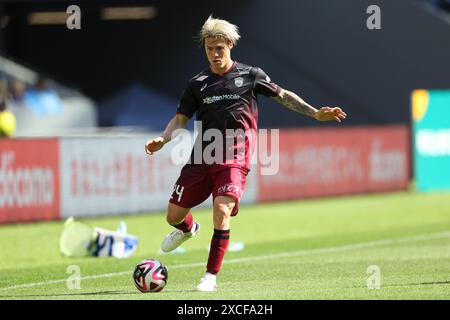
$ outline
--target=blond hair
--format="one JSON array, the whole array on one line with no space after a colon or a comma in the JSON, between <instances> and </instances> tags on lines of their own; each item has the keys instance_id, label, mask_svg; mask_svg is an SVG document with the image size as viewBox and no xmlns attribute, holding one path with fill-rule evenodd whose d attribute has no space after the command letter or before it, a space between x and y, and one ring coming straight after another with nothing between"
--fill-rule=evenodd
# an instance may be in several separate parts
<instances>
[{"instance_id":1,"label":"blond hair","mask_svg":"<svg viewBox=\"0 0 450 320\"><path fill-rule=\"evenodd\" d=\"M209 37L216 38L223 38L231 42L235 47L237 43L241 36L238 31L238 27L236 25L232 24L225 20L213 18L211 14L205 22L200 31L199 36L201 42L204 43L205 38Z\"/></svg>"}]
</instances>

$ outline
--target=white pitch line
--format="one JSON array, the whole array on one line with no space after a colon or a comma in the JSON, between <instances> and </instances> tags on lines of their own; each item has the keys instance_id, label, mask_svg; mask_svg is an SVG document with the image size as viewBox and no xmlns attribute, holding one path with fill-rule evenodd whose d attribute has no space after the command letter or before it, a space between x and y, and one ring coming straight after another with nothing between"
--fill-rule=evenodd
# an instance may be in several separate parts
<instances>
[{"instance_id":1,"label":"white pitch line","mask_svg":"<svg viewBox=\"0 0 450 320\"><path fill-rule=\"evenodd\" d=\"M298 256L319 253L331 253L373 247L398 243L404 243L417 241L437 239L450 237L450 231L432 234L388 239L386 239L338 246L332 247L309 249L265 255L224 260L223 264L241 263L262 260ZM0 291L2 291L40 286L61 283L65 283L68 279L60 279L58 280L52 280L41 282L24 284L1 288ZM120 272L81 277L80 280L85 280L118 276L129 274L131 277L132 270ZM174 269L204 266L206 262L197 262L195 263L183 264L171 266L170 269Z\"/></svg>"}]
</instances>

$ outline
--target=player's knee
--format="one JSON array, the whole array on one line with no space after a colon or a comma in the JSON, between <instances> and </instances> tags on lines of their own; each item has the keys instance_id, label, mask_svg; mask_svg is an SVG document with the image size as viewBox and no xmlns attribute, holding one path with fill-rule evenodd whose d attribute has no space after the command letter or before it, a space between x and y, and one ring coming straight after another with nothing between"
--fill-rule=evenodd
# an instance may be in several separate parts
<instances>
[{"instance_id":1,"label":"player's knee","mask_svg":"<svg viewBox=\"0 0 450 320\"><path fill-rule=\"evenodd\" d=\"M236 204L233 198L229 197L217 197L215 201L214 202L214 212L217 212L218 215L226 215L224 216L230 215L234 208Z\"/></svg>"},{"instance_id":2,"label":"player's knee","mask_svg":"<svg viewBox=\"0 0 450 320\"><path fill-rule=\"evenodd\" d=\"M216 223L221 224L226 223L230 220L231 213L234 207L234 204L216 204L214 207L214 219Z\"/></svg>"}]
</instances>

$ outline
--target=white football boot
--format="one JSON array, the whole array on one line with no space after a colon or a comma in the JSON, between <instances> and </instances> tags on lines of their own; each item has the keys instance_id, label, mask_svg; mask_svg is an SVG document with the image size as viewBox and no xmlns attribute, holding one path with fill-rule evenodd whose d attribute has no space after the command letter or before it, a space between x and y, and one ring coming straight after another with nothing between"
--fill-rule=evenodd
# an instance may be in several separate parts
<instances>
[{"instance_id":1,"label":"white football boot","mask_svg":"<svg viewBox=\"0 0 450 320\"><path fill-rule=\"evenodd\" d=\"M200 283L196 288L198 291L209 292L213 292L217 290L216 277L217 276L208 272L201 278Z\"/></svg>"},{"instance_id":2,"label":"white football boot","mask_svg":"<svg viewBox=\"0 0 450 320\"><path fill-rule=\"evenodd\" d=\"M174 250L178 247L185 241L193 237L198 233L200 229L200 225L198 222L194 222L191 231L186 233L178 229L176 229L166 236L161 244L161 250L166 253L170 252Z\"/></svg>"}]
</instances>

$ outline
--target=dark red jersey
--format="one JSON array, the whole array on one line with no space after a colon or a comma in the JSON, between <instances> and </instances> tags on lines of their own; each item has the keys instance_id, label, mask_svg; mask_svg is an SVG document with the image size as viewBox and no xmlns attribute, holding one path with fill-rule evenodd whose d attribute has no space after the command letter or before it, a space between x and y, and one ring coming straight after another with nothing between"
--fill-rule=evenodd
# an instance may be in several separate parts
<instances>
[{"instance_id":1,"label":"dark red jersey","mask_svg":"<svg viewBox=\"0 0 450 320\"><path fill-rule=\"evenodd\" d=\"M249 169L250 160L255 146L256 140L258 112L258 101L257 96L261 94L268 97L273 97L278 95L281 89L277 84L273 83L269 77L262 69L235 62L232 67L223 75L214 74L210 68L202 72L190 80L182 95L177 112L190 118L196 113L196 120L201 122L202 135L197 137L191 157L191 163L199 164L199 157L194 157L195 148L199 148L209 154L208 145L215 141L215 132L221 132L223 136L223 148L224 158L227 154L227 150L233 149L233 159L240 161L232 163L228 157L223 159L223 164L244 167ZM236 133L245 132L245 139L234 136L230 143L230 129ZM205 139L205 134L209 129L213 129L212 134L206 135L210 138ZM206 160L201 157L201 163L212 164ZM218 150L213 150L213 154Z\"/></svg>"}]
</instances>

